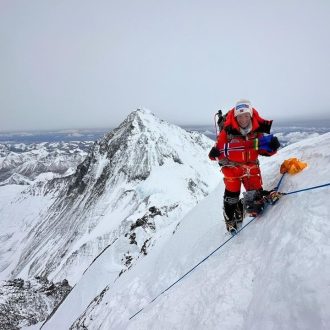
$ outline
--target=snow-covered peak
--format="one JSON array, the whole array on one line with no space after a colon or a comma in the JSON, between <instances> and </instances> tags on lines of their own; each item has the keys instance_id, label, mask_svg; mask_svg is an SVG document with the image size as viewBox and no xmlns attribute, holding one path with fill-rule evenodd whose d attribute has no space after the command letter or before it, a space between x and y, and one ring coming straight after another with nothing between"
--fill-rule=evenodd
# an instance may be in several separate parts
<instances>
[{"instance_id":1,"label":"snow-covered peak","mask_svg":"<svg viewBox=\"0 0 330 330\"><path fill-rule=\"evenodd\" d=\"M196 149L206 153L212 142L203 135L195 132L188 132L175 125L169 123L160 119L148 110L143 109L138 109L130 114L119 126L95 143L91 151L84 162L78 166L77 171L75 175L76 179L71 188L83 192L86 186L86 181L93 182L99 179L101 175L109 179L109 174L114 177L118 178L124 176L126 181L142 180L146 179L150 174L153 168L160 166L169 161L179 164L183 164L189 162L195 162L194 157Z\"/></svg>"},{"instance_id":2,"label":"snow-covered peak","mask_svg":"<svg viewBox=\"0 0 330 330\"><path fill-rule=\"evenodd\" d=\"M148 109L144 108L138 108L138 109L130 113L126 119L125 122L131 122L131 123L135 121L136 122L138 121L145 126L149 126L148 123L151 123L155 121L161 121L158 117L154 116L156 115Z\"/></svg>"},{"instance_id":3,"label":"snow-covered peak","mask_svg":"<svg viewBox=\"0 0 330 330\"><path fill-rule=\"evenodd\" d=\"M125 120L121 123L117 129L116 128L117 133L123 130L128 132L130 134L138 134L147 130L156 130L158 125L166 122L156 117L149 109L141 108L143 109L138 109L130 113ZM110 132L110 136L112 136L111 134Z\"/></svg>"},{"instance_id":4,"label":"snow-covered peak","mask_svg":"<svg viewBox=\"0 0 330 330\"><path fill-rule=\"evenodd\" d=\"M161 228L176 226L185 213L214 189L216 183L217 167L208 160L207 153L213 142L201 134L189 132L159 119L149 111L137 110L131 114L115 129L93 144L85 159L69 177L52 179L45 185L40 184L30 189L31 194L42 196L39 189L49 198L53 199L51 206L40 213L40 218L28 234L22 246L22 253L17 264L6 265L6 273L27 278L39 274L57 280L68 279L70 284L76 283L93 259L104 249L116 242L119 244L115 259L120 257L116 271L117 276L128 269L152 247L153 238ZM29 194L25 194L25 198L30 198Z\"/></svg>"}]
</instances>

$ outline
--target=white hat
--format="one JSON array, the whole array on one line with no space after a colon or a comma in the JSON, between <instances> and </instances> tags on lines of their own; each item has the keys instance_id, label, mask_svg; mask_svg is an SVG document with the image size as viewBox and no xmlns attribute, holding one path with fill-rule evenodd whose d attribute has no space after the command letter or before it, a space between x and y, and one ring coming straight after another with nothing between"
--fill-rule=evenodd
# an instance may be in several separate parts
<instances>
[{"instance_id":1,"label":"white hat","mask_svg":"<svg viewBox=\"0 0 330 330\"><path fill-rule=\"evenodd\" d=\"M250 101L242 99L243 100L240 100L236 103L234 111L234 116L236 117L241 114L244 113L249 113L252 118L252 112L253 114L251 103Z\"/></svg>"}]
</instances>

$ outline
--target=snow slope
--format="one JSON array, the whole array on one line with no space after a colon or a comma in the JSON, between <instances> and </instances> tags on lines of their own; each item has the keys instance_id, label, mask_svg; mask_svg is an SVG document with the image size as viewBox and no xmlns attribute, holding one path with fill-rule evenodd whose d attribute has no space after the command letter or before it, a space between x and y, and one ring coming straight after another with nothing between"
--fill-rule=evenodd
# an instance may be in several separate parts
<instances>
[{"instance_id":1,"label":"snow slope","mask_svg":"<svg viewBox=\"0 0 330 330\"><path fill-rule=\"evenodd\" d=\"M29 198L24 198L24 190L26 186L20 185L7 185L0 188L0 226L1 230L0 235L0 280L10 279L10 273L14 266L19 260L20 256L24 251L25 246L22 242L28 233L36 224L40 216L40 211L49 207L52 202L52 195L44 196L36 195Z\"/></svg>"},{"instance_id":2,"label":"snow slope","mask_svg":"<svg viewBox=\"0 0 330 330\"><path fill-rule=\"evenodd\" d=\"M328 306L330 283L330 206L328 202L329 187L286 196L277 204L267 209L263 216L252 223L233 239L190 274L151 304L149 302L228 238L221 217L221 201L224 188L219 174L219 186L184 217L178 226L165 228L157 233L160 239L155 238L151 252L120 277L112 275L117 263L112 257L114 252L108 249L92 264L50 320L44 325L43 329L77 329L85 327L89 329L327 329L330 322L330 310ZM284 159L297 157L308 163L308 168L294 176L285 175L280 191L291 191L330 182L330 133L288 146L271 158L264 158L261 163L265 189L274 187L280 178L279 167ZM130 321L129 317L144 307L143 311ZM89 298L90 302L88 308L86 302Z\"/></svg>"}]
</instances>

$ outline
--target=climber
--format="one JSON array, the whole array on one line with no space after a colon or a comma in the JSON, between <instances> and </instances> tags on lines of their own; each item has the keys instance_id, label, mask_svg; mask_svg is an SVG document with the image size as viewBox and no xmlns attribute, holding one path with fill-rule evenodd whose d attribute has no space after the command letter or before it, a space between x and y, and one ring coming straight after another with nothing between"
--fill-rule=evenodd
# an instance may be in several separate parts
<instances>
[{"instance_id":1,"label":"climber","mask_svg":"<svg viewBox=\"0 0 330 330\"><path fill-rule=\"evenodd\" d=\"M262 180L258 157L259 155L268 156L274 155L280 146L278 139L270 133L272 122L261 118L256 110L251 106L251 102L247 100L239 100L234 108L230 110L226 115L222 130L218 134L216 143L209 153L209 159L218 161L224 176L225 190L223 198L223 214L227 230L232 233L237 230L237 225L243 221L243 201L239 199L242 184L247 192L251 192L255 203L257 199L261 200L263 195ZM258 212L258 210L251 210L251 212Z\"/></svg>"}]
</instances>

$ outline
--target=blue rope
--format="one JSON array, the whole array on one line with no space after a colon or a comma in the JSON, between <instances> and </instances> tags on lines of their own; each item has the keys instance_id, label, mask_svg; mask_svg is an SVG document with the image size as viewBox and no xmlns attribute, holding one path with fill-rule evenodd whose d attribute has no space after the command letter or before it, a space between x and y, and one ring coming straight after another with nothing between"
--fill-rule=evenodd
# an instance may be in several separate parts
<instances>
[{"instance_id":1,"label":"blue rope","mask_svg":"<svg viewBox=\"0 0 330 330\"><path fill-rule=\"evenodd\" d=\"M284 195L288 195L298 193L304 191L312 190L315 189L324 187L329 186L330 186L330 183L326 183L326 184L316 186L303 189L298 190L285 193L282 194Z\"/></svg>"},{"instance_id":2,"label":"blue rope","mask_svg":"<svg viewBox=\"0 0 330 330\"><path fill-rule=\"evenodd\" d=\"M278 190L281 184L285 174L287 173L283 173L277 185L274 189L275 191L279 191Z\"/></svg>"},{"instance_id":3,"label":"blue rope","mask_svg":"<svg viewBox=\"0 0 330 330\"><path fill-rule=\"evenodd\" d=\"M145 307L146 307L152 303L158 298L170 289L176 284L189 274L216 252L220 249L236 236L237 234L243 230L259 216L258 214L257 216L253 217L250 221L239 229L236 234L232 236L225 241L218 247L207 256L203 259L187 272L183 275L177 280L159 294L153 299L145 306L129 318L130 321L132 319L142 311L143 311ZM277 191L279 188L281 184L284 177L283 173L275 189ZM263 211L264 213L264 211L268 205L273 205L268 203L267 203Z\"/></svg>"}]
</instances>

